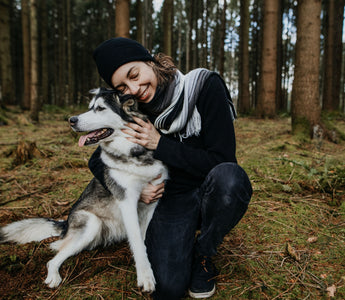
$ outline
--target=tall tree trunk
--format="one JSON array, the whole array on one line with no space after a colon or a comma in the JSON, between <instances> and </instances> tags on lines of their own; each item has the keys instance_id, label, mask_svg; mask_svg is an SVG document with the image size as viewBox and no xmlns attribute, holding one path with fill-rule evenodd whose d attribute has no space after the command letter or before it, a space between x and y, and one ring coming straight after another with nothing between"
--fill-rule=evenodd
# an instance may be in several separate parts
<instances>
[{"instance_id":1,"label":"tall tree trunk","mask_svg":"<svg viewBox=\"0 0 345 300\"><path fill-rule=\"evenodd\" d=\"M187 20L186 39L186 73L190 71L192 68L192 48L193 43L192 39L193 21L193 1L189 1L186 5L187 11Z\"/></svg>"},{"instance_id":2,"label":"tall tree trunk","mask_svg":"<svg viewBox=\"0 0 345 300\"><path fill-rule=\"evenodd\" d=\"M1 22L0 31L0 103L11 104L15 104L14 87L14 81L12 72L11 57L11 50L10 27L10 0L0 0L0 24Z\"/></svg>"},{"instance_id":3,"label":"tall tree trunk","mask_svg":"<svg viewBox=\"0 0 345 300\"><path fill-rule=\"evenodd\" d=\"M130 0L116 0L115 13L115 27L116 33L114 34L118 37L124 37L129 38L130 36L129 32L130 28L130 19L129 21L130 15L129 11L130 5Z\"/></svg>"},{"instance_id":4,"label":"tall tree trunk","mask_svg":"<svg viewBox=\"0 0 345 300\"><path fill-rule=\"evenodd\" d=\"M29 0L21 0L21 5L22 29L23 51L23 62L24 84L24 91L22 103L22 108L29 110L30 108L30 94L31 82L30 78L31 66L30 61L31 63L31 57L30 50L31 52L30 39L30 19Z\"/></svg>"},{"instance_id":5,"label":"tall tree trunk","mask_svg":"<svg viewBox=\"0 0 345 300\"><path fill-rule=\"evenodd\" d=\"M276 93L277 59L277 39L278 17L278 0L264 0L263 42L262 51L261 69L259 83L259 90L257 108L257 115L261 117L274 117L276 114Z\"/></svg>"},{"instance_id":6,"label":"tall tree trunk","mask_svg":"<svg viewBox=\"0 0 345 300\"><path fill-rule=\"evenodd\" d=\"M220 40L219 61L219 72L220 76L224 77L225 54L225 46L226 26L226 18L227 2L228 1L224 0L223 7L221 13L221 18L220 35L221 39Z\"/></svg>"},{"instance_id":7,"label":"tall tree trunk","mask_svg":"<svg viewBox=\"0 0 345 300\"><path fill-rule=\"evenodd\" d=\"M58 21L58 61L57 69L58 71L58 77L57 102L56 104L63 107L66 103L66 48L66 44L65 40L66 36L66 13L65 15L66 7L66 0L60 0L58 5L58 14L60 17Z\"/></svg>"},{"instance_id":8,"label":"tall tree trunk","mask_svg":"<svg viewBox=\"0 0 345 300\"><path fill-rule=\"evenodd\" d=\"M137 0L136 3L136 22L137 30L136 35L137 33L136 39L139 43L144 44L143 37L143 28L144 24L143 19L143 4L141 0Z\"/></svg>"},{"instance_id":9,"label":"tall tree trunk","mask_svg":"<svg viewBox=\"0 0 345 300\"><path fill-rule=\"evenodd\" d=\"M47 5L46 0L40 0L41 12L42 17L41 30L41 54L42 52L41 61L41 95L40 104L43 105L44 103L48 103L49 95L49 81L48 58L48 34L47 30L49 25L48 26L48 22Z\"/></svg>"},{"instance_id":10,"label":"tall tree trunk","mask_svg":"<svg viewBox=\"0 0 345 300\"><path fill-rule=\"evenodd\" d=\"M163 52L167 55L172 57L172 46L173 36L172 38L173 32L173 19L174 13L173 15L174 7L174 1L172 0L165 0L163 6L163 26L164 32L163 37L164 35L163 48Z\"/></svg>"},{"instance_id":11,"label":"tall tree trunk","mask_svg":"<svg viewBox=\"0 0 345 300\"><path fill-rule=\"evenodd\" d=\"M292 130L293 134L298 135L310 136L314 126L320 124L321 110L319 99L319 89L320 45L321 21L320 23L321 4L321 0L298 0L296 54L294 76L292 95L292 105L291 109L292 119Z\"/></svg>"},{"instance_id":12,"label":"tall tree trunk","mask_svg":"<svg viewBox=\"0 0 345 300\"><path fill-rule=\"evenodd\" d=\"M249 8L249 0L244 0L240 2L240 12L241 20L240 29L239 60L240 60L239 67L239 102L238 100L239 111L242 113L248 113L250 110L250 103L249 80L249 27L250 23Z\"/></svg>"},{"instance_id":13,"label":"tall tree trunk","mask_svg":"<svg viewBox=\"0 0 345 300\"><path fill-rule=\"evenodd\" d=\"M327 4L326 21L327 31L326 29L325 55L324 68L325 72L324 76L323 95L323 109L330 111L338 110L340 106L340 83L341 77L342 43L343 14L344 10L344 0L330 0Z\"/></svg>"},{"instance_id":14,"label":"tall tree trunk","mask_svg":"<svg viewBox=\"0 0 345 300\"><path fill-rule=\"evenodd\" d=\"M68 94L67 103L69 104L74 103L74 74L73 63L72 58L73 60L72 45L72 36L71 29L72 31L71 14L71 0L67 0L66 14L67 13L66 19L67 35L67 60L68 80L67 84L68 88Z\"/></svg>"},{"instance_id":15,"label":"tall tree trunk","mask_svg":"<svg viewBox=\"0 0 345 300\"><path fill-rule=\"evenodd\" d=\"M30 97L31 101L30 110L30 117L33 122L39 122L39 110L38 87L38 37L37 14L37 4L36 0L30 0L30 29L31 51L31 73L30 71L31 78L31 82Z\"/></svg>"},{"instance_id":16,"label":"tall tree trunk","mask_svg":"<svg viewBox=\"0 0 345 300\"><path fill-rule=\"evenodd\" d=\"M283 59L283 55L282 57L283 51L282 35L283 23L283 11L284 1L278 0L278 17L277 38L277 63L276 84L276 110L279 111L287 111L287 107L283 104L285 104L284 99L282 92L282 77Z\"/></svg>"}]
</instances>

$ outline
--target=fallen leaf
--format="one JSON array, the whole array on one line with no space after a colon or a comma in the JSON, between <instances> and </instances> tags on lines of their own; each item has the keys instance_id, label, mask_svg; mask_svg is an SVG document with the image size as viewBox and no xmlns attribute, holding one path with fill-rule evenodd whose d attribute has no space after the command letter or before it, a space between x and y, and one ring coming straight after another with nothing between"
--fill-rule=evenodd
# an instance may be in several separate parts
<instances>
[{"instance_id":1,"label":"fallen leaf","mask_svg":"<svg viewBox=\"0 0 345 300\"><path fill-rule=\"evenodd\" d=\"M333 285L329 287L327 287L327 290L326 288L329 297L335 297L336 287L337 286Z\"/></svg>"},{"instance_id":2,"label":"fallen leaf","mask_svg":"<svg viewBox=\"0 0 345 300\"><path fill-rule=\"evenodd\" d=\"M290 244L291 243L287 243L286 249L286 253L292 258L297 261L301 260L300 259L300 257L296 251Z\"/></svg>"},{"instance_id":3,"label":"fallen leaf","mask_svg":"<svg viewBox=\"0 0 345 300\"><path fill-rule=\"evenodd\" d=\"M312 236L308 238L307 241L307 242L311 243L315 243L318 239L316 236Z\"/></svg>"}]
</instances>

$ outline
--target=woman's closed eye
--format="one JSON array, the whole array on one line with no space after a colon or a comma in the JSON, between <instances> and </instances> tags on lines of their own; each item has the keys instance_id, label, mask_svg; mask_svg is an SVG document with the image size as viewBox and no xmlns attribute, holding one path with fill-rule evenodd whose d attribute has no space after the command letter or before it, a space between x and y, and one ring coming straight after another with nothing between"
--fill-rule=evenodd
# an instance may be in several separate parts
<instances>
[{"instance_id":1,"label":"woman's closed eye","mask_svg":"<svg viewBox=\"0 0 345 300\"><path fill-rule=\"evenodd\" d=\"M127 86L123 85L116 87L116 90L123 94L124 94L127 88Z\"/></svg>"}]
</instances>

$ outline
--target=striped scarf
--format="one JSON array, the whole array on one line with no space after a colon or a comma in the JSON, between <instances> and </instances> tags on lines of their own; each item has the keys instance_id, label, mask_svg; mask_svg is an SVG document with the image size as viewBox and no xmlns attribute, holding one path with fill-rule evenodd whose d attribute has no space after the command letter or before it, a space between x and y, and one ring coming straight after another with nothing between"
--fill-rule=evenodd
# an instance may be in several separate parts
<instances>
[{"instance_id":1,"label":"striped scarf","mask_svg":"<svg viewBox=\"0 0 345 300\"><path fill-rule=\"evenodd\" d=\"M153 125L164 134L178 134L180 140L193 136L199 136L201 129L201 118L197 108L196 103L207 79L211 75L216 73L203 68L198 68L184 75L178 70L175 76L175 80L163 92L159 93L158 98L151 100L150 107L151 114L159 105L160 109L155 111L158 116L156 118ZM228 93L229 102L233 119L235 119L236 113Z\"/></svg>"}]
</instances>

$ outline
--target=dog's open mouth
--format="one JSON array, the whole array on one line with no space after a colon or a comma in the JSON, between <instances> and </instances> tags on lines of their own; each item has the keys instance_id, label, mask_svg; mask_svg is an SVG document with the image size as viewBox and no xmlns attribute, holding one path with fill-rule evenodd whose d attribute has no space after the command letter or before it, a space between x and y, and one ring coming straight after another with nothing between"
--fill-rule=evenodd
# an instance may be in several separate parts
<instances>
[{"instance_id":1,"label":"dog's open mouth","mask_svg":"<svg viewBox=\"0 0 345 300\"><path fill-rule=\"evenodd\" d=\"M102 129L96 130L88 133L88 134L81 136L79 139L78 145L81 147L82 147L85 145L89 145L94 144L107 137L111 135L114 131L113 129L109 128L104 128Z\"/></svg>"}]
</instances>

